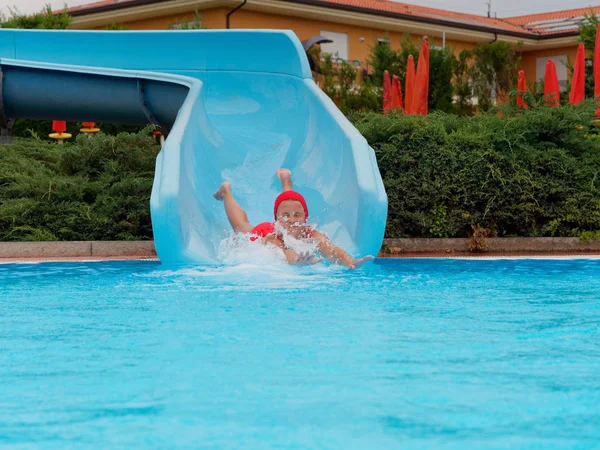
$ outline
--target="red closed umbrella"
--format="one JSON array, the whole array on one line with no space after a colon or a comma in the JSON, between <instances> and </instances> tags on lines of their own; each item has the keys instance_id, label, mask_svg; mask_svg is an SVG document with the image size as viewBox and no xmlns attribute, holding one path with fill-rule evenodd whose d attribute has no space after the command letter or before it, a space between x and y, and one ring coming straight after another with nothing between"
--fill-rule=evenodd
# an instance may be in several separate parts
<instances>
[{"instance_id":1,"label":"red closed umbrella","mask_svg":"<svg viewBox=\"0 0 600 450\"><path fill-rule=\"evenodd\" d=\"M392 88L389 73L387 70L385 70L383 80L383 112L387 115L392 108Z\"/></svg>"},{"instance_id":2,"label":"red closed umbrella","mask_svg":"<svg viewBox=\"0 0 600 450\"><path fill-rule=\"evenodd\" d=\"M594 95L597 106L600 101L599 96L600 98L600 24L598 24L596 32L596 36L594 52L593 68L594 70L594 85L595 83L594 91ZM600 106L596 110L595 115L596 117L600 116Z\"/></svg>"},{"instance_id":3,"label":"red closed umbrella","mask_svg":"<svg viewBox=\"0 0 600 450\"><path fill-rule=\"evenodd\" d=\"M556 66L553 60L548 60L546 64L546 68L544 82L544 94L546 105L549 107L556 107L560 105L560 88L557 75Z\"/></svg>"},{"instance_id":4,"label":"red closed umbrella","mask_svg":"<svg viewBox=\"0 0 600 450\"><path fill-rule=\"evenodd\" d=\"M585 96L585 51L583 43L579 43L572 81L572 85L569 100L571 104L577 104L584 100Z\"/></svg>"},{"instance_id":5,"label":"red closed umbrella","mask_svg":"<svg viewBox=\"0 0 600 450\"><path fill-rule=\"evenodd\" d=\"M392 106L394 110L402 110L402 93L401 88L400 79L397 75L393 75L392 80Z\"/></svg>"},{"instance_id":6,"label":"red closed umbrella","mask_svg":"<svg viewBox=\"0 0 600 450\"><path fill-rule=\"evenodd\" d=\"M412 103L411 107L414 114L421 115L427 115L428 111L428 95L429 73L429 42L427 37L424 37L422 43L420 51L418 64Z\"/></svg>"},{"instance_id":7,"label":"red closed umbrella","mask_svg":"<svg viewBox=\"0 0 600 450\"><path fill-rule=\"evenodd\" d=\"M518 75L518 89L519 93L517 99L517 106L527 109L528 107L523 98L523 93L527 91L526 84L526 82L524 70L519 70Z\"/></svg>"},{"instance_id":8,"label":"red closed umbrella","mask_svg":"<svg viewBox=\"0 0 600 450\"><path fill-rule=\"evenodd\" d=\"M414 59L412 55L409 55L407 63L407 67L405 85L405 94L404 98L405 102L405 113L412 114L412 102L414 90L415 74L415 70Z\"/></svg>"},{"instance_id":9,"label":"red closed umbrella","mask_svg":"<svg viewBox=\"0 0 600 450\"><path fill-rule=\"evenodd\" d=\"M67 128L66 121L53 120L52 125L52 130L56 132L57 133L61 134L65 132Z\"/></svg>"}]
</instances>

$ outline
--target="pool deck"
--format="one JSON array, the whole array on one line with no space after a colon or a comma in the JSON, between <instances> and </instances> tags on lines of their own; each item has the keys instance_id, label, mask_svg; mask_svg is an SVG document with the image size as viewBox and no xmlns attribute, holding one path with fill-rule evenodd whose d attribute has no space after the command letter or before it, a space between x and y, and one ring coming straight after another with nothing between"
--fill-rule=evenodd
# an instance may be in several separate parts
<instances>
[{"instance_id":1,"label":"pool deck","mask_svg":"<svg viewBox=\"0 0 600 450\"><path fill-rule=\"evenodd\" d=\"M568 252L543 252L539 253L525 252L505 253L507 252L467 253L414 252L395 255L380 254L376 257L379 259L390 259L433 258L440 259L444 258L457 259L477 259L481 260L490 259L600 259L600 252L580 252L576 253ZM48 262L97 262L120 261L145 261L156 262L160 260L156 257L125 256L85 257L60 257L0 258L0 264L32 264Z\"/></svg>"},{"instance_id":2,"label":"pool deck","mask_svg":"<svg viewBox=\"0 0 600 450\"><path fill-rule=\"evenodd\" d=\"M0 264L18 263L23 264L32 264L44 262L91 262L114 261L159 261L158 257L121 256L123 257L115 256L108 256L104 257L43 257L37 258L33 257L27 258L0 258Z\"/></svg>"},{"instance_id":3,"label":"pool deck","mask_svg":"<svg viewBox=\"0 0 600 450\"><path fill-rule=\"evenodd\" d=\"M520 258L525 259L529 258L542 259L579 258L585 258L596 259L600 258L600 252L586 251L588 252L493 252L473 253L451 252L409 252L398 254L379 254L377 258L388 259L423 258L446 258L469 259L506 259Z\"/></svg>"},{"instance_id":4,"label":"pool deck","mask_svg":"<svg viewBox=\"0 0 600 450\"><path fill-rule=\"evenodd\" d=\"M600 241L582 242L577 238L494 238L488 240L488 251L475 253L468 251L468 243L466 239L387 239L383 242L388 252L379 254L378 258L453 258L466 259L549 258L553 259L572 258L600 258ZM76 262L145 260L150 261L158 261L153 241L87 241L85 242L8 242L0 243L0 263Z\"/></svg>"}]
</instances>

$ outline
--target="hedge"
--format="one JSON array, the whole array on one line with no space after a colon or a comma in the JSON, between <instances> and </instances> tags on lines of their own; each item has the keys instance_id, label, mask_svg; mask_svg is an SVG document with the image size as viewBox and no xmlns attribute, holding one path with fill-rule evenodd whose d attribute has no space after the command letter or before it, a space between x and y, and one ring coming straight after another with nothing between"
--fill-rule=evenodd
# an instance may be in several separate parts
<instances>
[{"instance_id":1,"label":"hedge","mask_svg":"<svg viewBox=\"0 0 600 450\"><path fill-rule=\"evenodd\" d=\"M600 229L600 143L591 124L594 110L593 104L589 102L581 106L556 108L536 107L521 112L507 105L500 114L482 114L471 118L433 112L428 118L368 114L356 120L355 124L374 148L389 199L389 212L386 233L387 237L466 237L471 235L474 227L489 229L489 235L530 237L547 236L579 236L583 233Z\"/></svg>"},{"instance_id":2,"label":"hedge","mask_svg":"<svg viewBox=\"0 0 600 450\"><path fill-rule=\"evenodd\" d=\"M127 240L152 238L149 204L156 157L160 149L151 136L150 129L134 134L123 133L116 136L99 134L90 138L80 134L74 143L57 144L33 139L17 139L14 144L0 146L0 241L80 240Z\"/></svg>"},{"instance_id":3,"label":"hedge","mask_svg":"<svg viewBox=\"0 0 600 450\"><path fill-rule=\"evenodd\" d=\"M550 109L534 104L527 112L506 107L501 113L464 117L436 112L425 118L369 113L352 116L355 124L375 150L389 200L387 237L468 237L475 228L497 236L597 236L600 226L600 140L591 123L595 106L588 102L581 106ZM14 144L0 146L0 241L152 239L149 204L155 161L159 148L151 136L150 129L131 134L83 136L61 146L34 139L18 139Z\"/></svg>"}]
</instances>

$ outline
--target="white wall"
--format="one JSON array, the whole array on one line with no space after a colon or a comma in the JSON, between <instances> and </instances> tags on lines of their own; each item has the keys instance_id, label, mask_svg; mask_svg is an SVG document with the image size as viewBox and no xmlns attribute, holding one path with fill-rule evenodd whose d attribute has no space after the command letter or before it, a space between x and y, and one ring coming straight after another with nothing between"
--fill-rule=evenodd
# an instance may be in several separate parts
<instances>
[{"instance_id":1,"label":"white wall","mask_svg":"<svg viewBox=\"0 0 600 450\"><path fill-rule=\"evenodd\" d=\"M333 43L327 43L321 44L322 52L326 53L330 53L334 58L338 57L348 61L348 34L323 30L321 30L320 35L329 39L333 41Z\"/></svg>"}]
</instances>

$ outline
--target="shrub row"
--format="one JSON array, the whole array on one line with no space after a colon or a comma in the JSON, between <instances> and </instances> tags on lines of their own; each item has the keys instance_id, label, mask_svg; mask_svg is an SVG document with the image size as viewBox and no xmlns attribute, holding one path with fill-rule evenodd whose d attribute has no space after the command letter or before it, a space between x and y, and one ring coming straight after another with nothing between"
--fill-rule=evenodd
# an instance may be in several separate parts
<instances>
[{"instance_id":1,"label":"shrub row","mask_svg":"<svg viewBox=\"0 0 600 450\"><path fill-rule=\"evenodd\" d=\"M600 231L600 143L592 123L594 105L589 102L581 106L550 109L534 104L528 111L519 111L507 105L501 113L464 117L437 112L425 118L370 113L353 115L353 121L375 150L389 200L389 213L386 233L388 237L467 237L473 233L473 228L486 229L487 234L503 236L593 236ZM120 240L152 238L149 205L155 162L159 147L152 139L149 128L137 133L116 135L78 136L75 141L61 146L34 139L18 139L14 144L0 146L0 240Z\"/></svg>"},{"instance_id":2,"label":"shrub row","mask_svg":"<svg viewBox=\"0 0 600 450\"><path fill-rule=\"evenodd\" d=\"M543 236L579 236L584 232L600 230L600 140L594 139L592 122L594 107L590 101L580 106L551 109L537 105L525 112L506 105L500 113L479 115L469 118L436 112L425 118L368 114L356 118L355 124L375 150L389 200L389 213L386 233L388 237L465 237L472 234L473 227L487 228L491 235L532 237Z\"/></svg>"},{"instance_id":3,"label":"shrub row","mask_svg":"<svg viewBox=\"0 0 600 450\"><path fill-rule=\"evenodd\" d=\"M17 139L14 144L0 146L0 240L7 241L68 240L115 240L152 239L152 233L149 209L149 200L154 173L155 159L160 149L148 129L136 134L122 133L116 136L101 134L89 138L84 135L78 136L74 142L61 145L33 139Z\"/></svg>"}]
</instances>

